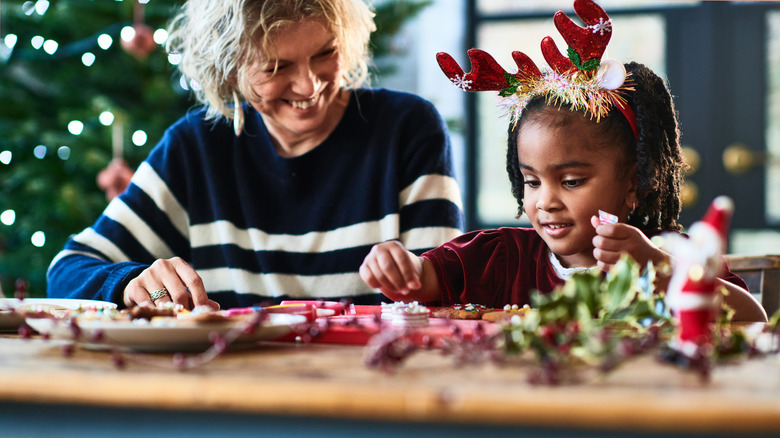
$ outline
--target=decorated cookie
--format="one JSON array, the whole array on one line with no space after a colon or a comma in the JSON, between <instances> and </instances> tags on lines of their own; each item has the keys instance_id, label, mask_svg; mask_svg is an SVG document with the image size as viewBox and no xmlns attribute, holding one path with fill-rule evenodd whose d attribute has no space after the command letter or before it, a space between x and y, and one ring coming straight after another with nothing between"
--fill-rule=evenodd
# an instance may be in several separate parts
<instances>
[{"instance_id":1,"label":"decorated cookie","mask_svg":"<svg viewBox=\"0 0 780 438\"><path fill-rule=\"evenodd\" d=\"M474 320L481 319L484 313L492 311L494 309L477 304L458 304L448 307L444 307L436 309L432 312L432 316L437 318Z\"/></svg>"},{"instance_id":2,"label":"decorated cookie","mask_svg":"<svg viewBox=\"0 0 780 438\"><path fill-rule=\"evenodd\" d=\"M492 322L496 322L509 319L515 315L520 315L531 309L527 304L521 307L515 304L513 305L505 305L503 310L496 310L484 313L481 319Z\"/></svg>"}]
</instances>

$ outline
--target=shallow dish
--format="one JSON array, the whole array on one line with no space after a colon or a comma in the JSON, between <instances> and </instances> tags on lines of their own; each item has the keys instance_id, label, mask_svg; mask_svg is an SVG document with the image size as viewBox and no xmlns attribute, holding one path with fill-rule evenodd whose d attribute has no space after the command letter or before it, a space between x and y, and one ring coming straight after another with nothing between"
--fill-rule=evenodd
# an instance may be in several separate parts
<instances>
[{"instance_id":1,"label":"shallow dish","mask_svg":"<svg viewBox=\"0 0 780 438\"><path fill-rule=\"evenodd\" d=\"M239 335L230 346L246 345L260 341L276 339L291 332L294 325L306 322L306 317L301 315L281 314L268 314L266 319L250 334L241 333L249 323L245 320L233 322L207 323L197 323L189 321L171 321L160 324L155 322L143 322L94 320L79 322L79 342L86 347L94 349L113 349L118 347L139 351L165 351L172 352L204 350L211 346L216 335L225 338L233 334ZM73 340L74 331L68 321L45 318L27 318L26 322L38 332L47 334L54 339Z\"/></svg>"},{"instance_id":2,"label":"shallow dish","mask_svg":"<svg viewBox=\"0 0 780 438\"><path fill-rule=\"evenodd\" d=\"M82 308L116 308L117 304L109 302L95 300L73 299L39 298L29 298L22 300L14 298L0 298L0 331L7 332L15 332L24 321L24 317L18 314L15 309L20 306L26 306L30 305L35 306L39 305L46 306L56 306L76 310Z\"/></svg>"}]
</instances>

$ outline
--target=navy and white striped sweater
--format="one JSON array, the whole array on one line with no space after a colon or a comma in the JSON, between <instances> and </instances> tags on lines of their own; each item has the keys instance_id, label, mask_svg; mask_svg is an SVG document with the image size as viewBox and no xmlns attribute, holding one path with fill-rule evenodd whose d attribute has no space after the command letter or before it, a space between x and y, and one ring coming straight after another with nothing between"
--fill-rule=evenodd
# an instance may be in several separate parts
<instances>
[{"instance_id":1,"label":"navy and white striped sweater","mask_svg":"<svg viewBox=\"0 0 780 438\"><path fill-rule=\"evenodd\" d=\"M122 293L127 283L155 260L179 256L196 268L210 297L225 307L247 306L289 298L350 298L357 303L377 303L383 296L360 281L357 270L373 244L396 238L417 254L459 236L463 225L459 190L453 176L451 150L444 122L431 104L416 96L382 89L353 91L350 103L339 125L321 145L300 157L282 158L276 152L259 113L250 107L245 107L246 121L242 135L236 138L228 121L206 122L203 110L188 114L167 130L162 139L137 170L127 191L113 200L93 226L72 237L51 264L48 274L48 296L105 300L122 304Z\"/></svg>"}]
</instances>

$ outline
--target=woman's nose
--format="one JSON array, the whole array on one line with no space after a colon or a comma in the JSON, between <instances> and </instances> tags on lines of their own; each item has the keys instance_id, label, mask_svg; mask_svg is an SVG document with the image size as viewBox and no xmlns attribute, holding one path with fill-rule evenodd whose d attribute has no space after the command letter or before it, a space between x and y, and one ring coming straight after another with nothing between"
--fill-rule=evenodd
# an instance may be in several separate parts
<instances>
[{"instance_id":1,"label":"woman's nose","mask_svg":"<svg viewBox=\"0 0 780 438\"><path fill-rule=\"evenodd\" d=\"M320 86L320 82L315 72L308 66L305 66L298 68L292 83L292 90L297 94L307 97L313 97L316 93Z\"/></svg>"}]
</instances>

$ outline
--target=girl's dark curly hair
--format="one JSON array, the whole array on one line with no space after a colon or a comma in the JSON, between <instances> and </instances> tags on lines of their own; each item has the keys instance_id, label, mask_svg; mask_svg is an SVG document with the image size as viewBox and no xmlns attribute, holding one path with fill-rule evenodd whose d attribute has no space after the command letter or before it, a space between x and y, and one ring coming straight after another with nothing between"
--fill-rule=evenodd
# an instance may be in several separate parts
<instances>
[{"instance_id":1,"label":"girl's dark curly hair","mask_svg":"<svg viewBox=\"0 0 780 438\"><path fill-rule=\"evenodd\" d=\"M651 70L642 64L632 62L624 65L635 89L624 96L636 115L638 135L636 139L624 115L614 107L607 116L594 124L604 140L624 145L626 161L624 170L629 169L632 164L636 163L638 186L636 208L629 214L628 223L639 228L652 229L681 229L677 221L681 210L680 189L682 181L682 172L687 166L682 153L677 116L672 97L664 81ZM523 212L524 184L518 161L517 134L527 120L551 106L544 95L530 101L517 121L510 123L508 131L507 167L513 194L518 203L518 218ZM559 109L567 110L565 105Z\"/></svg>"}]
</instances>

